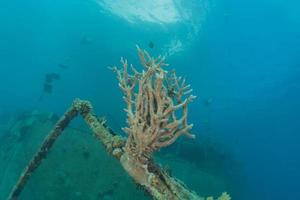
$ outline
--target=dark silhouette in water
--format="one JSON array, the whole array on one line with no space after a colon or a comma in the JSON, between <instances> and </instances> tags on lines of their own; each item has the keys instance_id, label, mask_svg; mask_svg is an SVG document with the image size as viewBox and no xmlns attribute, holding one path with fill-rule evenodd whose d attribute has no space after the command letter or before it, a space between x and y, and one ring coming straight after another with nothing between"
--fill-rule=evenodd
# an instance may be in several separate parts
<instances>
[{"instance_id":1,"label":"dark silhouette in water","mask_svg":"<svg viewBox=\"0 0 300 200\"><path fill-rule=\"evenodd\" d=\"M90 158L90 152L89 151L85 149L82 153L84 159L87 160Z\"/></svg>"},{"instance_id":2,"label":"dark silhouette in water","mask_svg":"<svg viewBox=\"0 0 300 200\"><path fill-rule=\"evenodd\" d=\"M56 73L47 73L45 76L45 82L50 83L52 83L53 80L60 80L60 75Z\"/></svg>"},{"instance_id":3,"label":"dark silhouette in water","mask_svg":"<svg viewBox=\"0 0 300 200\"><path fill-rule=\"evenodd\" d=\"M53 86L50 84L46 82L47 83L44 83L43 87L43 91L44 93L48 93L51 94L53 90Z\"/></svg>"},{"instance_id":4,"label":"dark silhouette in water","mask_svg":"<svg viewBox=\"0 0 300 200\"><path fill-rule=\"evenodd\" d=\"M154 48L154 44L151 40L148 44L149 48L152 48L150 49Z\"/></svg>"},{"instance_id":5,"label":"dark silhouette in water","mask_svg":"<svg viewBox=\"0 0 300 200\"><path fill-rule=\"evenodd\" d=\"M40 102L43 98L44 94L52 94L53 90L53 81L60 80L61 78L59 74L57 73L47 73L45 76L45 80L43 86L43 90L42 94L39 99Z\"/></svg>"}]
</instances>

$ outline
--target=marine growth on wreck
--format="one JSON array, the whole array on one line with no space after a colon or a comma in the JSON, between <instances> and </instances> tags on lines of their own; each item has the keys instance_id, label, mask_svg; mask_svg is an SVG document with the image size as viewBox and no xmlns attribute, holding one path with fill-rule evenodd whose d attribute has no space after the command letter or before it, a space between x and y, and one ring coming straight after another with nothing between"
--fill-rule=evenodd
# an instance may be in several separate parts
<instances>
[{"instance_id":1,"label":"marine growth on wreck","mask_svg":"<svg viewBox=\"0 0 300 200\"><path fill-rule=\"evenodd\" d=\"M90 102L76 99L71 106L59 120L47 136L39 149L24 170L9 196L8 200L18 199L27 182L34 171L38 168L58 137L62 134L64 130L76 116L81 115L92 131L94 135L104 146L108 153L117 158L127 173L155 199L160 200L213 200L213 197L202 197L186 187L184 183L171 176L158 165L154 160L152 156L154 152L159 150L174 143L178 137L184 135L190 138L196 137L190 131L194 125L188 123L188 104L196 98L191 94L192 90L190 85L186 84L186 80L176 75L175 71L167 71L168 64L165 63L165 58L160 56L156 58L151 57L148 52L137 47L138 54L143 70L141 71L132 65L129 65L126 59L121 58L122 68L113 67L112 69L117 75L119 86L124 94L124 99L126 103L127 125L123 130L127 133L127 137L116 135L109 130L105 124L105 121L99 119L95 114L92 106ZM224 192L217 200L231 200L230 196Z\"/></svg>"}]
</instances>

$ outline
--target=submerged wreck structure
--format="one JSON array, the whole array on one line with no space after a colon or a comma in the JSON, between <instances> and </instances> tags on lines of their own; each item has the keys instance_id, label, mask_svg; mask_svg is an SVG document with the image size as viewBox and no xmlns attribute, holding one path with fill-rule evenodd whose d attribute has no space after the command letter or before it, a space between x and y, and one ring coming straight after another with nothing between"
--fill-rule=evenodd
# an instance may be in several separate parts
<instances>
[{"instance_id":1,"label":"submerged wreck structure","mask_svg":"<svg viewBox=\"0 0 300 200\"><path fill-rule=\"evenodd\" d=\"M46 138L38 151L31 160L20 177L7 200L14 200L18 198L30 177L32 173L36 170L51 148L58 137L61 135L72 119L79 115L81 115L92 131L94 135L104 146L108 153L118 159L125 170L134 180L138 184L145 188L155 200L213 200L213 197L202 197L190 190L181 182L167 173L158 165L153 160L152 155L154 152L175 142L178 137L184 135L190 138L196 137L189 132L194 125L187 123L188 111L188 104L194 100L195 96L191 95L192 91L183 78L177 77L175 71L169 72L163 68L167 65L164 57L153 58L145 51L137 47L138 54L142 65L144 69L141 72L132 65L129 66L126 59L121 58L122 69L115 67L111 68L116 74L119 81L119 86L124 93L124 97L127 107L125 111L127 115L127 127L122 129L127 133L127 137L123 137L119 135L112 134L104 124L95 114L90 102L76 99L71 106L59 120ZM225 192L216 200L231 200L230 196Z\"/></svg>"}]
</instances>

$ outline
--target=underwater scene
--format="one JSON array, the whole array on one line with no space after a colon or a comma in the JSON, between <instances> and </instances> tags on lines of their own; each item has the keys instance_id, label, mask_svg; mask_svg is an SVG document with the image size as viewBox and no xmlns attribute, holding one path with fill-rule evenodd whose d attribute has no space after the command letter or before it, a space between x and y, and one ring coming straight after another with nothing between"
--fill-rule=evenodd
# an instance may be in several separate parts
<instances>
[{"instance_id":1,"label":"underwater scene","mask_svg":"<svg viewBox=\"0 0 300 200\"><path fill-rule=\"evenodd\" d=\"M242 1L224 0L0 0L0 200L192 200L300 200L300 7L300 2L293 0L248 0Z\"/></svg>"}]
</instances>

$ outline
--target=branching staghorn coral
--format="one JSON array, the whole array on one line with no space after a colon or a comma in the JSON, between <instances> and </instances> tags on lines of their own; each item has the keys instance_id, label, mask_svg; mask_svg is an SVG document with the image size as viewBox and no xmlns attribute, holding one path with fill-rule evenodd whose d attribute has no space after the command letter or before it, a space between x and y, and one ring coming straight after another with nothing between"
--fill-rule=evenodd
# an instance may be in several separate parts
<instances>
[{"instance_id":1,"label":"branching staghorn coral","mask_svg":"<svg viewBox=\"0 0 300 200\"><path fill-rule=\"evenodd\" d=\"M153 152L158 150L163 147L170 145L175 142L180 135L185 135L191 138L196 137L188 132L193 126L193 124L188 124L187 120L188 112L188 104L196 97L191 94L190 85L185 85L185 79L176 76L175 71L169 72L163 69L165 67L169 65L165 63L165 58L160 56L156 58L151 57L148 52L137 47L139 57L144 69L141 73L132 65L130 65L130 74L127 60L121 58L123 69L113 68L116 73L119 81L119 86L124 93L124 99L127 105L126 114L127 112L127 121L128 127L123 129L128 135L128 139L126 145L126 151L134 157L144 162L148 160ZM178 117L178 112L182 115Z\"/></svg>"}]
</instances>

